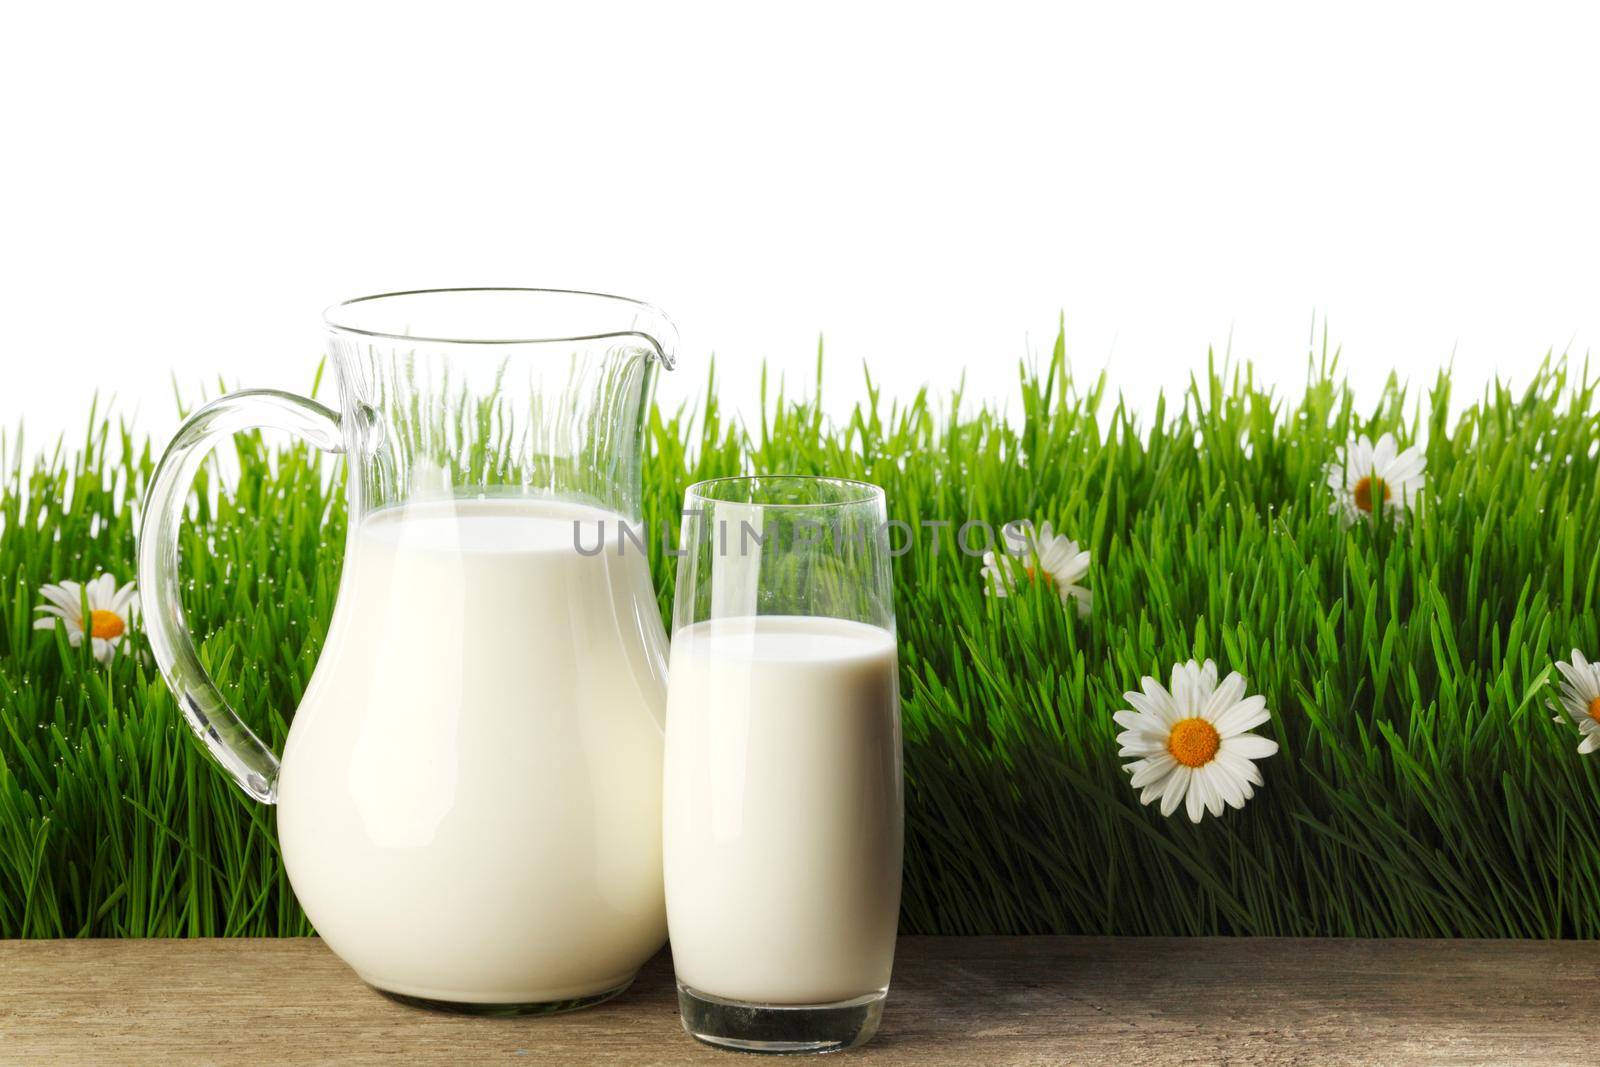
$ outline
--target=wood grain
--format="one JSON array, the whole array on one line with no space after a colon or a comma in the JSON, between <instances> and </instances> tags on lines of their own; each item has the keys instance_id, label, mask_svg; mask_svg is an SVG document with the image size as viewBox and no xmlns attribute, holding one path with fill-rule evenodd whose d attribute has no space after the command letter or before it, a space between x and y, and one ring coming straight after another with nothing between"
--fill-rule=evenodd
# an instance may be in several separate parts
<instances>
[{"instance_id":1,"label":"wood grain","mask_svg":"<svg viewBox=\"0 0 1600 1067\"><path fill-rule=\"evenodd\" d=\"M1600 945L1579 942L907 937L901 939L884 1027L873 1044L841 1056L866 1064L1052 1064L1113 1062L1120 1066L1208 1063L1593 1063L1598 1057L1592 1007L1600 982ZM317 939L0 942L0 1061L7 1063L266 1063L377 1062L663 1064L739 1062L691 1041L678 1026L668 955L657 956L625 996L589 1011L541 1019L477 1020L401 1008L367 989Z\"/></svg>"}]
</instances>

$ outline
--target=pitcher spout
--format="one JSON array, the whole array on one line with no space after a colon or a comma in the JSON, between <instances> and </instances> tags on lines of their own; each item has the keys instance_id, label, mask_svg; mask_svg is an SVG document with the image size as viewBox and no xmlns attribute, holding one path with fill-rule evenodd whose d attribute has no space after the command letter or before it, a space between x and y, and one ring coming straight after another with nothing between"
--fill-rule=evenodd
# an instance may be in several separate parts
<instances>
[{"instance_id":1,"label":"pitcher spout","mask_svg":"<svg viewBox=\"0 0 1600 1067\"><path fill-rule=\"evenodd\" d=\"M669 371L675 368L680 340L676 326L666 314L652 305L630 300L637 308L633 329L629 331L647 344L650 356L664 369Z\"/></svg>"}]
</instances>

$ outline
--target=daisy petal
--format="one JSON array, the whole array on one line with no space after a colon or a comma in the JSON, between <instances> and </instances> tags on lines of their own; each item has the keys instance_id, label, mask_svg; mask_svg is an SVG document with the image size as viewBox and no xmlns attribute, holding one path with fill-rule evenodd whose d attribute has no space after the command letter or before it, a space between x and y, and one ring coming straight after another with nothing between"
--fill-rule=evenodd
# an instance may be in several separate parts
<instances>
[{"instance_id":1,"label":"daisy petal","mask_svg":"<svg viewBox=\"0 0 1600 1067\"><path fill-rule=\"evenodd\" d=\"M1164 727L1176 720L1170 705L1170 698L1163 700L1150 697L1147 693L1129 692L1124 694L1124 698L1133 710L1154 726ZM1162 696L1166 697L1163 690Z\"/></svg>"},{"instance_id":2,"label":"daisy petal","mask_svg":"<svg viewBox=\"0 0 1600 1067\"><path fill-rule=\"evenodd\" d=\"M1251 761L1224 747L1217 753L1216 762L1236 778L1241 784L1247 797L1251 794L1252 787L1264 784L1259 768Z\"/></svg>"},{"instance_id":3,"label":"daisy petal","mask_svg":"<svg viewBox=\"0 0 1600 1067\"><path fill-rule=\"evenodd\" d=\"M1147 720L1145 715L1137 711L1124 710L1117 711L1113 715L1113 721L1127 730L1134 731L1142 728Z\"/></svg>"},{"instance_id":4,"label":"daisy petal","mask_svg":"<svg viewBox=\"0 0 1600 1067\"><path fill-rule=\"evenodd\" d=\"M1270 713L1266 708L1265 698L1260 695L1252 695L1226 708L1213 720L1213 724L1221 737L1226 738L1237 735L1265 722L1270 719Z\"/></svg>"},{"instance_id":5,"label":"daisy petal","mask_svg":"<svg viewBox=\"0 0 1600 1067\"><path fill-rule=\"evenodd\" d=\"M1276 753L1279 747L1277 742L1255 734L1245 733L1222 739L1222 750L1238 755L1248 760L1254 760L1268 757Z\"/></svg>"},{"instance_id":6,"label":"daisy petal","mask_svg":"<svg viewBox=\"0 0 1600 1067\"><path fill-rule=\"evenodd\" d=\"M1216 687L1201 713L1202 717L1218 726L1222 714L1239 702L1244 693L1246 684L1242 675L1234 671Z\"/></svg>"},{"instance_id":7,"label":"daisy petal","mask_svg":"<svg viewBox=\"0 0 1600 1067\"><path fill-rule=\"evenodd\" d=\"M1574 688L1578 687L1587 676L1586 666L1575 662L1570 664L1566 662L1557 661L1554 665L1559 674ZM1574 652L1575 659L1581 658L1575 650Z\"/></svg>"},{"instance_id":8,"label":"daisy petal","mask_svg":"<svg viewBox=\"0 0 1600 1067\"><path fill-rule=\"evenodd\" d=\"M1163 817L1170 816L1184 798L1192 776L1191 768L1180 765L1175 767L1166 780L1162 793L1160 811Z\"/></svg>"},{"instance_id":9,"label":"daisy petal","mask_svg":"<svg viewBox=\"0 0 1600 1067\"><path fill-rule=\"evenodd\" d=\"M82 604L81 594L76 588L69 590L60 586L47 585L41 588L40 593L46 600L63 611L64 617L77 618L81 616Z\"/></svg>"},{"instance_id":10,"label":"daisy petal","mask_svg":"<svg viewBox=\"0 0 1600 1067\"><path fill-rule=\"evenodd\" d=\"M1173 697L1156 679L1146 676L1141 681L1143 696L1147 699L1149 712L1165 725L1176 722L1179 716ZM1134 703L1130 698L1130 704Z\"/></svg>"},{"instance_id":11,"label":"daisy petal","mask_svg":"<svg viewBox=\"0 0 1600 1067\"><path fill-rule=\"evenodd\" d=\"M1116 755L1120 757L1134 757L1143 758L1157 756L1167 751L1165 743L1158 739L1143 740L1129 735L1123 736L1129 736L1130 740L1122 741Z\"/></svg>"},{"instance_id":12,"label":"daisy petal","mask_svg":"<svg viewBox=\"0 0 1600 1067\"><path fill-rule=\"evenodd\" d=\"M1245 801L1242 781L1229 771L1228 766L1215 760L1207 769L1211 772L1211 780L1213 787L1226 804L1236 809L1241 809Z\"/></svg>"},{"instance_id":13,"label":"daisy petal","mask_svg":"<svg viewBox=\"0 0 1600 1067\"><path fill-rule=\"evenodd\" d=\"M1134 788L1140 788L1163 780L1178 764L1169 754L1162 754L1128 765L1133 774L1129 784Z\"/></svg>"},{"instance_id":14,"label":"daisy petal","mask_svg":"<svg viewBox=\"0 0 1600 1067\"><path fill-rule=\"evenodd\" d=\"M1192 823L1198 824L1201 820L1206 808L1203 780L1198 774L1191 776L1191 780L1185 800L1186 813Z\"/></svg>"},{"instance_id":15,"label":"daisy petal","mask_svg":"<svg viewBox=\"0 0 1600 1067\"><path fill-rule=\"evenodd\" d=\"M1196 671L1192 662L1175 667L1171 681L1173 702L1181 719L1191 717L1198 709Z\"/></svg>"}]
</instances>

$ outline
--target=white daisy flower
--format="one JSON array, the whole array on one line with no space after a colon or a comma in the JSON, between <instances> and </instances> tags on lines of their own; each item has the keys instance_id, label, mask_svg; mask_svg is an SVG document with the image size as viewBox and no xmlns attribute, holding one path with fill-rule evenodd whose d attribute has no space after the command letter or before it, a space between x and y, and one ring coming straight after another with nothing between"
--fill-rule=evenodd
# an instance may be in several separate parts
<instances>
[{"instance_id":1,"label":"white daisy flower","mask_svg":"<svg viewBox=\"0 0 1600 1067\"><path fill-rule=\"evenodd\" d=\"M1048 520L1035 530L1031 522L1022 520L1006 524L1002 531L1008 556L1019 559L1004 558L991 551L984 553L982 571L986 595L1007 596L1016 588L1018 564L1030 582L1042 580L1054 590L1064 605L1075 604L1080 617L1089 615L1092 607L1092 592L1080 583L1090 568L1091 552L1081 549L1076 541L1057 534Z\"/></svg>"},{"instance_id":2,"label":"white daisy flower","mask_svg":"<svg viewBox=\"0 0 1600 1067\"><path fill-rule=\"evenodd\" d=\"M35 630L50 630L65 624L70 644L74 647L81 645L87 631L95 658L102 663L109 663L139 611L139 600L133 581L117 588L112 575L102 574L84 585L71 581L44 584L39 591L47 603L34 609L46 615L34 621ZM86 599L89 613L86 627L82 609Z\"/></svg>"},{"instance_id":3,"label":"white daisy flower","mask_svg":"<svg viewBox=\"0 0 1600 1067\"><path fill-rule=\"evenodd\" d=\"M1558 714L1554 720L1560 724L1570 720L1577 728L1582 739L1578 747L1578 753L1586 755L1600 748L1600 663L1589 663L1578 649L1573 649L1571 662L1558 662L1554 665L1562 677L1559 708L1565 715Z\"/></svg>"},{"instance_id":4,"label":"white daisy flower","mask_svg":"<svg viewBox=\"0 0 1600 1067\"><path fill-rule=\"evenodd\" d=\"M1247 732L1271 718L1262 695L1245 696L1246 680L1236 671L1218 683L1218 668L1209 658L1203 665L1192 660L1172 668L1170 692L1153 677L1142 678L1142 691L1124 694L1133 710L1118 711L1113 719L1126 729L1117 735L1120 756L1139 757L1123 768L1132 773L1131 786L1142 790L1140 802L1146 805L1159 798L1161 815L1168 816L1185 800L1188 817L1197 824L1205 812L1220 816L1225 805L1240 809L1263 780L1253 761L1276 754L1276 741Z\"/></svg>"},{"instance_id":5,"label":"white daisy flower","mask_svg":"<svg viewBox=\"0 0 1600 1067\"><path fill-rule=\"evenodd\" d=\"M1371 515L1375 511L1403 520L1407 512L1416 506L1425 486L1425 458L1419 448L1413 446L1401 451L1393 435L1385 432L1375 444L1365 435L1352 439L1327 469L1327 481L1336 497L1332 510L1353 522Z\"/></svg>"}]
</instances>

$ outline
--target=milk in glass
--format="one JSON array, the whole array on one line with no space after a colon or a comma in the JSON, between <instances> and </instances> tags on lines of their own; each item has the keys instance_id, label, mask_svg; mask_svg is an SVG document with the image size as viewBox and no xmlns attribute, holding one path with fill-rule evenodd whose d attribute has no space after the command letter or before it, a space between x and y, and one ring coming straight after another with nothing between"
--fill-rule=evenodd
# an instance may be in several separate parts
<instances>
[{"instance_id":1,"label":"milk in glass","mask_svg":"<svg viewBox=\"0 0 1600 1067\"><path fill-rule=\"evenodd\" d=\"M902 850L902 792L895 639L886 629L851 621L821 617L761 616L714 619L681 627L672 642L664 783L663 834L667 901L677 979L703 995L774 1004L826 1004L881 991L889 985L899 905Z\"/></svg>"}]
</instances>

